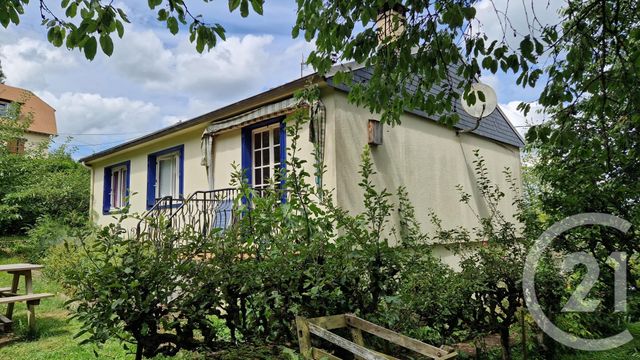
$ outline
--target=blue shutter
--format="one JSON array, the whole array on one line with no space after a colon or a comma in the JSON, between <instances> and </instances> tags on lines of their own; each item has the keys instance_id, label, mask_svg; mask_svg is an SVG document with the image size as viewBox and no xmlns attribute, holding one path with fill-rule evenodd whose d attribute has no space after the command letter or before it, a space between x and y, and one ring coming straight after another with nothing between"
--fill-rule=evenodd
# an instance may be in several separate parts
<instances>
[{"instance_id":1,"label":"blue shutter","mask_svg":"<svg viewBox=\"0 0 640 360\"><path fill-rule=\"evenodd\" d=\"M108 214L110 210L111 206L110 200L111 194L111 167L105 167L104 170L103 196L103 214Z\"/></svg>"},{"instance_id":2,"label":"blue shutter","mask_svg":"<svg viewBox=\"0 0 640 360\"><path fill-rule=\"evenodd\" d=\"M147 182L147 209L150 209L155 204L155 200L156 170L156 156L152 154L148 156Z\"/></svg>"},{"instance_id":3,"label":"blue shutter","mask_svg":"<svg viewBox=\"0 0 640 360\"><path fill-rule=\"evenodd\" d=\"M241 165L244 177L249 185L253 184L252 183L252 131L254 127L244 127L242 130L242 150Z\"/></svg>"}]
</instances>

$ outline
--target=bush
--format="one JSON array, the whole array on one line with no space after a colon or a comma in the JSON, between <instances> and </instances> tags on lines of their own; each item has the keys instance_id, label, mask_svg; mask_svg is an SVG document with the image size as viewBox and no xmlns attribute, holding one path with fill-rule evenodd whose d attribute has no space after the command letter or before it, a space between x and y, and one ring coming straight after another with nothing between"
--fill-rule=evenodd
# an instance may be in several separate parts
<instances>
[{"instance_id":1,"label":"bush","mask_svg":"<svg viewBox=\"0 0 640 360\"><path fill-rule=\"evenodd\" d=\"M119 222L81 235L76 243L68 243L63 251L59 245L52 252L54 276L61 277L77 305L76 317L83 324L81 333L87 335L85 342L102 343L111 338L136 345L136 358L160 354L173 355L179 351L204 346L213 351L239 343L260 345L296 343L296 334L293 322L296 315L312 317L351 313L437 345L471 339L496 332L501 335L504 358L510 358L509 328L516 322L516 311L522 304L521 273L530 233L495 210L489 218L480 218L477 229L443 229L436 216L433 220L437 230L435 240L445 241L460 254L462 271L456 273L431 254L427 245L433 240L421 232L405 189L397 189L398 204L393 204L391 193L372 184L375 174L368 150L363 151L359 185L363 192L364 212L355 215L335 206L330 193L313 185L304 161L298 157L299 126L304 117L297 113L286 121L292 142L288 151L286 173L281 174L285 185L272 184L271 190L255 191L249 187L240 171L235 172L232 183L241 193L235 200L233 225L226 229L203 233L187 226L179 231L168 226L167 218L149 219L152 232L131 238ZM505 195L487 179L483 159L477 155L476 171L480 193L494 210ZM548 303L557 289L553 283L540 292ZM391 227L391 214L397 210L400 217L400 228ZM462 203L469 202L470 196L462 193ZM486 240L486 246L478 246L477 239ZM389 245L397 238L401 240L397 247ZM547 264L550 275L554 264ZM124 212L121 221L130 216ZM316 173L324 171L317 165Z\"/></svg>"},{"instance_id":2,"label":"bush","mask_svg":"<svg viewBox=\"0 0 640 360\"><path fill-rule=\"evenodd\" d=\"M292 343L297 340L293 322L296 315L311 317L343 313L354 313L369 319L398 327L405 319L381 315L397 301L400 285L400 275L419 251L412 242L419 236L411 231L403 231L403 246L395 249L389 245L396 232L390 225L391 212L395 207L390 201L391 193L377 190L372 183L374 173L368 150L363 153L360 185L363 190L366 211L354 216L335 206L328 191L312 186L303 161L297 155L298 132L301 118L287 120L292 142L288 153L287 172L283 177L287 191L284 204L282 191L274 184L272 191L257 192L249 188L239 170L234 176L234 184L241 190L235 208L237 222L224 231L215 230L208 234L202 234L187 228L178 233L164 225L164 219L155 219L160 236L152 237L145 233L139 238L130 238L119 223L82 236L77 244L67 246L67 253L85 253L87 260L80 267L64 260L55 272L64 274L65 286L72 290L77 306L76 318L83 323L82 333L88 335L87 342L102 343L110 337L137 344L137 357L176 353L179 349L203 346L216 349L228 334L231 342L266 343ZM228 331L221 332L217 321L211 319L222 319ZM423 253L424 260L435 261L429 253ZM405 228L409 229L416 222L407 220ZM176 239L187 245L175 246Z\"/></svg>"},{"instance_id":3,"label":"bush","mask_svg":"<svg viewBox=\"0 0 640 360\"><path fill-rule=\"evenodd\" d=\"M26 230L35 226L38 219L45 216L57 219L66 224L72 226L83 224L86 220L89 209L90 188L89 171L83 166L75 161L64 146L51 153L37 152L21 155L4 153L0 152L0 234L23 234Z\"/></svg>"},{"instance_id":4,"label":"bush","mask_svg":"<svg viewBox=\"0 0 640 360\"><path fill-rule=\"evenodd\" d=\"M22 253L30 262L38 262L45 256L49 248L62 243L70 236L70 227L58 220L53 219L49 216L45 216L36 220L36 225L27 231L28 240L27 245L22 251Z\"/></svg>"}]
</instances>

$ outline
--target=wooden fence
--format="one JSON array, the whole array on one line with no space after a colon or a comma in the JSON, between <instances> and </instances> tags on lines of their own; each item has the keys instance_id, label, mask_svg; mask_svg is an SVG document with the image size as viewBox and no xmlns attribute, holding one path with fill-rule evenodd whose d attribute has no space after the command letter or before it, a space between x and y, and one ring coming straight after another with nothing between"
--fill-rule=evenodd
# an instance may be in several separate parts
<instances>
[{"instance_id":1,"label":"wooden fence","mask_svg":"<svg viewBox=\"0 0 640 360\"><path fill-rule=\"evenodd\" d=\"M306 359L317 359L340 360L340 358L322 349L312 346L311 335L314 335L350 352L359 360L383 360L398 359L394 357L366 348L364 343L363 332L368 333L432 359L451 359L458 355L452 348L444 347L439 348L379 326L350 314L343 314L309 319L302 317L296 317L296 323L301 355ZM349 328L352 340L348 340L330 331L332 329Z\"/></svg>"}]
</instances>

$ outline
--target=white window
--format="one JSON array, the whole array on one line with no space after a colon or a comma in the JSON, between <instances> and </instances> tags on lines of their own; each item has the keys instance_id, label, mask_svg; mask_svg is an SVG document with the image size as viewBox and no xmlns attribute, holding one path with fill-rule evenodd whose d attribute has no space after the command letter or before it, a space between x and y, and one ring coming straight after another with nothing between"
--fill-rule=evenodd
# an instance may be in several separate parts
<instances>
[{"instance_id":1,"label":"white window","mask_svg":"<svg viewBox=\"0 0 640 360\"><path fill-rule=\"evenodd\" d=\"M252 135L252 144L253 162L252 166L253 186L258 189L264 188L268 186L270 181L275 175L276 180L279 178L281 165L280 134L280 123L253 130Z\"/></svg>"},{"instance_id":2,"label":"white window","mask_svg":"<svg viewBox=\"0 0 640 360\"><path fill-rule=\"evenodd\" d=\"M161 198L169 196L176 198L179 197L179 180L180 176L179 171L179 153L178 152L165 155L158 156L156 164L156 198Z\"/></svg>"},{"instance_id":3,"label":"white window","mask_svg":"<svg viewBox=\"0 0 640 360\"><path fill-rule=\"evenodd\" d=\"M111 169L111 186L110 203L112 209L118 209L126 206L127 188L127 179L128 175L126 166L119 166Z\"/></svg>"}]
</instances>

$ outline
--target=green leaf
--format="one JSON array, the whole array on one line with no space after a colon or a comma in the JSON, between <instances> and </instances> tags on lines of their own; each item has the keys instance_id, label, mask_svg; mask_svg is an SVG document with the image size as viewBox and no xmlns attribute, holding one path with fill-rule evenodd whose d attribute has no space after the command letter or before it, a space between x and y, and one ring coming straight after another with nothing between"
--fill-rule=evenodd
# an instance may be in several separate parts
<instances>
[{"instance_id":1,"label":"green leaf","mask_svg":"<svg viewBox=\"0 0 640 360\"><path fill-rule=\"evenodd\" d=\"M469 7L464 7L462 10L463 13L466 20L472 20L476 15L476 8L471 6Z\"/></svg>"},{"instance_id":2,"label":"green leaf","mask_svg":"<svg viewBox=\"0 0 640 360\"><path fill-rule=\"evenodd\" d=\"M178 33L179 29L178 22L176 18L172 16L167 19L167 26L172 34L174 35Z\"/></svg>"},{"instance_id":3,"label":"green leaf","mask_svg":"<svg viewBox=\"0 0 640 360\"><path fill-rule=\"evenodd\" d=\"M111 38L109 35L103 34L100 38L100 43L102 50L107 56L111 56L113 52L113 43Z\"/></svg>"},{"instance_id":4,"label":"green leaf","mask_svg":"<svg viewBox=\"0 0 640 360\"><path fill-rule=\"evenodd\" d=\"M97 50L97 42L96 38L92 36L91 38L90 36L84 45L83 48L85 56L88 60L93 60L95 57Z\"/></svg>"},{"instance_id":5,"label":"green leaf","mask_svg":"<svg viewBox=\"0 0 640 360\"><path fill-rule=\"evenodd\" d=\"M117 11L120 16L122 20L128 23L130 22L126 14L122 9L118 8Z\"/></svg>"},{"instance_id":6,"label":"green leaf","mask_svg":"<svg viewBox=\"0 0 640 360\"><path fill-rule=\"evenodd\" d=\"M249 14L249 7L248 0L242 0L240 4L240 13L242 17L247 17Z\"/></svg>"},{"instance_id":7,"label":"green leaf","mask_svg":"<svg viewBox=\"0 0 640 360\"><path fill-rule=\"evenodd\" d=\"M232 12L236 9L237 9L241 2L241 0L229 0L229 8L230 12Z\"/></svg>"},{"instance_id":8,"label":"green leaf","mask_svg":"<svg viewBox=\"0 0 640 360\"><path fill-rule=\"evenodd\" d=\"M214 30L219 37L223 40L226 40L226 36L224 26L223 28L220 24L216 24L214 28Z\"/></svg>"},{"instance_id":9,"label":"green leaf","mask_svg":"<svg viewBox=\"0 0 640 360\"><path fill-rule=\"evenodd\" d=\"M153 10L156 7L161 4L163 0L148 0L148 4L149 8Z\"/></svg>"},{"instance_id":10,"label":"green leaf","mask_svg":"<svg viewBox=\"0 0 640 360\"><path fill-rule=\"evenodd\" d=\"M51 43L53 43L55 35L55 27L51 27L48 32L47 35L47 40Z\"/></svg>"},{"instance_id":11,"label":"green leaf","mask_svg":"<svg viewBox=\"0 0 640 360\"><path fill-rule=\"evenodd\" d=\"M167 10L165 9L160 9L158 12L158 18L156 18L160 21L166 21L169 15Z\"/></svg>"},{"instance_id":12,"label":"green leaf","mask_svg":"<svg viewBox=\"0 0 640 360\"><path fill-rule=\"evenodd\" d=\"M53 44L54 46L59 47L63 44L65 36L65 29L60 27L58 27L56 31L56 35L54 39Z\"/></svg>"},{"instance_id":13,"label":"green leaf","mask_svg":"<svg viewBox=\"0 0 640 360\"><path fill-rule=\"evenodd\" d=\"M124 34L124 27L121 21L117 20L115 23L116 27L117 35L118 33L119 38L122 38Z\"/></svg>"},{"instance_id":14,"label":"green leaf","mask_svg":"<svg viewBox=\"0 0 640 360\"><path fill-rule=\"evenodd\" d=\"M262 0L251 0L251 4L253 9L257 14L262 15L263 15L263 7L264 1Z\"/></svg>"},{"instance_id":15,"label":"green leaf","mask_svg":"<svg viewBox=\"0 0 640 360\"><path fill-rule=\"evenodd\" d=\"M8 27L10 20L10 18L8 14L4 12L0 11L0 25L1 25L6 28Z\"/></svg>"},{"instance_id":16,"label":"green leaf","mask_svg":"<svg viewBox=\"0 0 640 360\"><path fill-rule=\"evenodd\" d=\"M66 16L72 18L76 16L77 14L77 3L73 2L68 8L67 6L66 13L65 11Z\"/></svg>"},{"instance_id":17,"label":"green leaf","mask_svg":"<svg viewBox=\"0 0 640 360\"><path fill-rule=\"evenodd\" d=\"M521 41L520 45L520 49L523 56L529 58L532 54L534 47L533 43L528 35Z\"/></svg>"}]
</instances>

